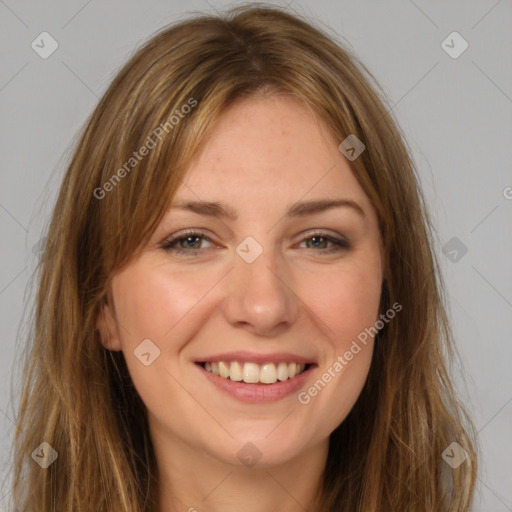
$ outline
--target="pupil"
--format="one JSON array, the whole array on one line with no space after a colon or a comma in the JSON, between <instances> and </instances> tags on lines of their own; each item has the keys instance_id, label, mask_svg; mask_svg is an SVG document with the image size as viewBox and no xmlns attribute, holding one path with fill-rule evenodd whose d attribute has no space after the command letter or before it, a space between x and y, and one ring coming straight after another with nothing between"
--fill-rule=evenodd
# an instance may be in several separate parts
<instances>
[{"instance_id":1,"label":"pupil","mask_svg":"<svg viewBox=\"0 0 512 512\"><path fill-rule=\"evenodd\" d=\"M187 244L190 244L192 247L194 244L194 242L192 241L196 240L197 242L198 237L196 236L188 236L186 240Z\"/></svg>"}]
</instances>

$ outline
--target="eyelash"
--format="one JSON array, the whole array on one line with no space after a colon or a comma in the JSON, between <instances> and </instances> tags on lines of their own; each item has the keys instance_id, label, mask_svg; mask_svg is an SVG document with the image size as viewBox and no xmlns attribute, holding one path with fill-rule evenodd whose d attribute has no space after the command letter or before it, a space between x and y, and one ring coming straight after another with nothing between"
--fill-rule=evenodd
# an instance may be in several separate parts
<instances>
[{"instance_id":1,"label":"eyelash","mask_svg":"<svg viewBox=\"0 0 512 512\"><path fill-rule=\"evenodd\" d=\"M208 236L196 231L189 231L178 237L164 241L161 246L163 250L175 252L179 254L196 255L205 249L191 249L189 250L181 248L175 246L181 242L191 237L203 239L209 242L214 243ZM345 240L336 238L321 232L315 232L302 239L301 242L315 238L321 238L335 245L329 249L325 249L320 251L321 252L329 254L334 252L351 249L351 246L349 242Z\"/></svg>"}]
</instances>

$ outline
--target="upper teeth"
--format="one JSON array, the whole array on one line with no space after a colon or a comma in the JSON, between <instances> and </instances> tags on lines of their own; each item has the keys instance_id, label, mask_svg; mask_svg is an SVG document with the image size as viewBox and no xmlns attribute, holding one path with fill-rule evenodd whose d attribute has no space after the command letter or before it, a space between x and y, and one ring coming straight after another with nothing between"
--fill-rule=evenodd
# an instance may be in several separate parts
<instances>
[{"instance_id":1,"label":"upper teeth","mask_svg":"<svg viewBox=\"0 0 512 512\"><path fill-rule=\"evenodd\" d=\"M208 371L220 377L234 381L243 381L246 383L259 383L272 384L278 381L284 381L297 375L303 372L306 365L302 363L290 362L292 363L282 362L277 364L271 363L266 363L261 365L250 362L241 363L236 361L232 362L218 361L220 362L206 362L203 367Z\"/></svg>"}]
</instances>

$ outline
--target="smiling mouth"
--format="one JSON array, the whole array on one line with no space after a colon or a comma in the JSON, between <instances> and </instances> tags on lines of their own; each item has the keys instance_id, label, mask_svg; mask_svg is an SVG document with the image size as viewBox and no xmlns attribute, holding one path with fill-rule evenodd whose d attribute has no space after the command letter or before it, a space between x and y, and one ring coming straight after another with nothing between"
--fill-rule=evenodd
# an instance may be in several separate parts
<instances>
[{"instance_id":1,"label":"smiling mouth","mask_svg":"<svg viewBox=\"0 0 512 512\"><path fill-rule=\"evenodd\" d=\"M277 382L283 382L294 378L306 371L310 368L310 364L291 362L286 362L258 364L253 362L223 361L213 362L207 362L199 363L205 370L224 379L230 380L236 382L243 382L249 384L273 384Z\"/></svg>"}]
</instances>

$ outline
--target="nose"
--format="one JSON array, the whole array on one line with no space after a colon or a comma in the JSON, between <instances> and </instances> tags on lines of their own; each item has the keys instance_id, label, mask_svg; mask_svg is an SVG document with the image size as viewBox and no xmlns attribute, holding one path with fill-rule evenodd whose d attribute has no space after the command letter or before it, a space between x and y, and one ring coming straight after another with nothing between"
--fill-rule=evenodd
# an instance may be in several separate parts
<instances>
[{"instance_id":1,"label":"nose","mask_svg":"<svg viewBox=\"0 0 512 512\"><path fill-rule=\"evenodd\" d=\"M234 267L229 274L228 279L230 280L223 303L223 310L226 320L235 327L248 329L252 334L267 337L274 337L291 326L298 318L300 311L300 300L295 291L289 272L285 272L285 263L276 261L275 252L270 250L264 250L262 254L250 264L236 254L234 258Z\"/></svg>"}]
</instances>

